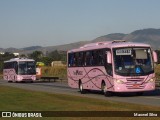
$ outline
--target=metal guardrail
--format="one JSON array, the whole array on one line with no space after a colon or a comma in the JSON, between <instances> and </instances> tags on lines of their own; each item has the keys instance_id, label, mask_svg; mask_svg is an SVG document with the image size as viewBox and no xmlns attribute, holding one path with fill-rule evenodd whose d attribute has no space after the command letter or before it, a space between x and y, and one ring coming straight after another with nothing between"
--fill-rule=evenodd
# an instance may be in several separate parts
<instances>
[{"instance_id":1,"label":"metal guardrail","mask_svg":"<svg viewBox=\"0 0 160 120\"><path fill-rule=\"evenodd\" d=\"M40 79L44 80L48 80L50 82L52 80L54 80L54 82L60 78L58 77L43 77L43 75Z\"/></svg>"}]
</instances>

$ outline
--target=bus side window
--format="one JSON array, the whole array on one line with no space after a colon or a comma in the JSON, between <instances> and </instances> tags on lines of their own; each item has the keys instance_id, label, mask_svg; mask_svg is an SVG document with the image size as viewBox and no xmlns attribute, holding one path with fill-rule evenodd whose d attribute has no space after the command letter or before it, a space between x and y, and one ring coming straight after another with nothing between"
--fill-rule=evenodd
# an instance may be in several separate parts
<instances>
[{"instance_id":1,"label":"bus side window","mask_svg":"<svg viewBox=\"0 0 160 120\"><path fill-rule=\"evenodd\" d=\"M83 62L83 52L80 52L78 56L78 66L82 66Z\"/></svg>"},{"instance_id":2,"label":"bus side window","mask_svg":"<svg viewBox=\"0 0 160 120\"><path fill-rule=\"evenodd\" d=\"M18 73L18 66L17 62L14 62L14 68L16 73Z\"/></svg>"},{"instance_id":3,"label":"bus side window","mask_svg":"<svg viewBox=\"0 0 160 120\"><path fill-rule=\"evenodd\" d=\"M99 50L98 53L99 56L98 57L99 65L104 65L104 54L103 50Z\"/></svg>"},{"instance_id":4,"label":"bus side window","mask_svg":"<svg viewBox=\"0 0 160 120\"><path fill-rule=\"evenodd\" d=\"M4 63L4 69L7 69L7 63Z\"/></svg>"},{"instance_id":5,"label":"bus side window","mask_svg":"<svg viewBox=\"0 0 160 120\"><path fill-rule=\"evenodd\" d=\"M86 66L87 59L86 56L86 52L83 53L83 56L82 60L83 58L82 62L82 66Z\"/></svg>"},{"instance_id":6,"label":"bus side window","mask_svg":"<svg viewBox=\"0 0 160 120\"><path fill-rule=\"evenodd\" d=\"M68 66L71 67L72 65L72 61L73 63L72 58L72 54L70 52L68 55Z\"/></svg>"},{"instance_id":7,"label":"bus side window","mask_svg":"<svg viewBox=\"0 0 160 120\"><path fill-rule=\"evenodd\" d=\"M74 52L73 54L73 62L72 66L76 66L76 57Z\"/></svg>"},{"instance_id":8,"label":"bus side window","mask_svg":"<svg viewBox=\"0 0 160 120\"><path fill-rule=\"evenodd\" d=\"M78 66L79 62L79 53L75 53L75 57L74 62L75 60L74 64L75 62L75 66Z\"/></svg>"},{"instance_id":9,"label":"bus side window","mask_svg":"<svg viewBox=\"0 0 160 120\"><path fill-rule=\"evenodd\" d=\"M86 60L87 66L92 66L93 64L93 60L92 51L88 51L86 54Z\"/></svg>"},{"instance_id":10,"label":"bus side window","mask_svg":"<svg viewBox=\"0 0 160 120\"><path fill-rule=\"evenodd\" d=\"M93 51L93 65L96 66L97 66L97 62L98 64L97 59L98 61L97 56L97 51Z\"/></svg>"},{"instance_id":11,"label":"bus side window","mask_svg":"<svg viewBox=\"0 0 160 120\"><path fill-rule=\"evenodd\" d=\"M88 52L86 52L86 65L88 66L90 62L90 53Z\"/></svg>"},{"instance_id":12,"label":"bus side window","mask_svg":"<svg viewBox=\"0 0 160 120\"><path fill-rule=\"evenodd\" d=\"M9 62L8 65L8 69L14 68L12 66L12 62Z\"/></svg>"},{"instance_id":13,"label":"bus side window","mask_svg":"<svg viewBox=\"0 0 160 120\"><path fill-rule=\"evenodd\" d=\"M69 61L68 66L71 67L75 65L75 58L74 53L69 53L69 57L68 60L69 58L68 63Z\"/></svg>"},{"instance_id":14,"label":"bus side window","mask_svg":"<svg viewBox=\"0 0 160 120\"><path fill-rule=\"evenodd\" d=\"M90 53L91 57L90 55L90 65L92 65L92 67L95 63L94 62L94 52L92 50Z\"/></svg>"}]
</instances>

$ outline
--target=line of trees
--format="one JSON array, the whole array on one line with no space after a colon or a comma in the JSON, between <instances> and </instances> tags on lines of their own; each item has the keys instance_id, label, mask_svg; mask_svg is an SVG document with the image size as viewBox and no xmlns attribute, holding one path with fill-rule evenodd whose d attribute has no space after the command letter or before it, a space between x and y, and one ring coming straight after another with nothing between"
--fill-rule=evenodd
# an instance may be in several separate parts
<instances>
[{"instance_id":1,"label":"line of trees","mask_svg":"<svg viewBox=\"0 0 160 120\"><path fill-rule=\"evenodd\" d=\"M67 58L67 56L66 52L62 51L58 51L56 50L49 53L45 53L47 54L45 55L40 51L35 51L32 53L28 55L28 57L33 59L37 62L43 62L46 66L50 66L52 61L63 61L65 64L67 60L66 56Z\"/></svg>"},{"instance_id":2,"label":"line of trees","mask_svg":"<svg viewBox=\"0 0 160 120\"><path fill-rule=\"evenodd\" d=\"M3 69L3 65L4 61L8 60L15 57L14 54L7 52L4 54L0 54L0 73L2 73Z\"/></svg>"},{"instance_id":3,"label":"line of trees","mask_svg":"<svg viewBox=\"0 0 160 120\"><path fill-rule=\"evenodd\" d=\"M53 51L49 53L47 52L44 56L43 52L39 51L34 51L33 53L26 55L22 54L24 55L20 55L20 57L25 57L33 59L37 62L43 62L46 66L50 66L52 61L63 61L65 65L67 61L67 52L63 51L59 51L55 50L56 51ZM4 54L0 54L0 73L2 73L3 69L3 62L12 58L15 58L14 54L7 52ZM160 50L155 50L157 54L158 58L158 64L160 64Z\"/></svg>"}]
</instances>

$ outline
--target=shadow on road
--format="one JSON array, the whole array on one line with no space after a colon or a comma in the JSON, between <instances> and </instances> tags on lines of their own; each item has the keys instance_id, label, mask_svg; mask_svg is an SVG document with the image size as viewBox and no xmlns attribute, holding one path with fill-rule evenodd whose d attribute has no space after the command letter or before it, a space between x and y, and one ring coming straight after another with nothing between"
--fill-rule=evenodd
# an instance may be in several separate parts
<instances>
[{"instance_id":1,"label":"shadow on road","mask_svg":"<svg viewBox=\"0 0 160 120\"><path fill-rule=\"evenodd\" d=\"M156 90L152 91L147 91L142 93L144 94L140 95L136 95L138 94L136 92L132 92L120 93L112 93L112 95L110 96L114 97L118 96L119 97L131 97L144 96L160 96L160 88L156 88ZM104 94L100 91L87 90L86 93L87 94L99 94L103 95Z\"/></svg>"}]
</instances>

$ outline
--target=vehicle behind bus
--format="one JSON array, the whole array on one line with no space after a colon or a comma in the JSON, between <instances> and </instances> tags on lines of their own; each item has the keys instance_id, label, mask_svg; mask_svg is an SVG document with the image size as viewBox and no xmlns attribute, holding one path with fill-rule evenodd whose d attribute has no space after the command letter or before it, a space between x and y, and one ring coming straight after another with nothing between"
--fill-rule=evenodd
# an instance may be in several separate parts
<instances>
[{"instance_id":1,"label":"vehicle behind bus","mask_svg":"<svg viewBox=\"0 0 160 120\"><path fill-rule=\"evenodd\" d=\"M11 59L7 61L4 61L3 77L3 79L8 81L9 82L15 82L26 81L30 81L32 82L36 80L36 65L34 60L33 59L21 58L13 58L15 59Z\"/></svg>"},{"instance_id":2,"label":"vehicle behind bus","mask_svg":"<svg viewBox=\"0 0 160 120\"><path fill-rule=\"evenodd\" d=\"M155 52L151 49L150 45L146 44L129 42L118 40L119 41L104 42L87 44L79 48L68 51L68 83L70 87L75 88L79 88L80 92L83 93L87 90L98 90L103 91L106 96L110 96L114 92L134 92L138 95L142 95L144 91L150 91L155 90L155 81L154 62L157 62L157 56Z\"/></svg>"}]
</instances>

